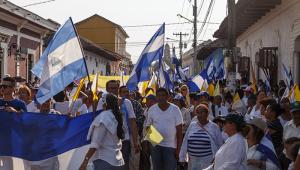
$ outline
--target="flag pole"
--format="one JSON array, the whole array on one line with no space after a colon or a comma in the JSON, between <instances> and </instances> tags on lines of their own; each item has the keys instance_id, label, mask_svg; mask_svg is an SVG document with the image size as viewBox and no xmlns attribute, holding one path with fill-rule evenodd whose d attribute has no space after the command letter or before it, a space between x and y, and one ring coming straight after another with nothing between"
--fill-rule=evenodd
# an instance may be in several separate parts
<instances>
[{"instance_id":1,"label":"flag pole","mask_svg":"<svg viewBox=\"0 0 300 170\"><path fill-rule=\"evenodd\" d=\"M72 18L70 16L70 20L75 31L76 36L80 45L80 47L81 51L84 56L83 57L85 67L88 77L88 81L90 85L91 82L90 77L87 66L85 57L84 50L83 50L81 42L76 28L74 25Z\"/></svg>"}]
</instances>

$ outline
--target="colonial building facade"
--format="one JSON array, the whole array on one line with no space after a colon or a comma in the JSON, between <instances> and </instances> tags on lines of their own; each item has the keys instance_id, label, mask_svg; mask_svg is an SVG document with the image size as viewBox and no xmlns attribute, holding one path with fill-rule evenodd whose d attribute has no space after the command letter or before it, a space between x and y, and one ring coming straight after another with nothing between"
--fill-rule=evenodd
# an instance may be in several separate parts
<instances>
[{"instance_id":1,"label":"colonial building facade","mask_svg":"<svg viewBox=\"0 0 300 170\"><path fill-rule=\"evenodd\" d=\"M277 83L280 79L284 79L283 68L283 64L292 71L295 80L299 82L300 80L300 11L300 0L269 0L265 1L257 0L239 0L236 5L237 17L236 25L237 27L237 47L240 47L242 56L249 58L254 67L255 73L258 78L265 79L265 71L270 75L272 83ZM225 18L218 31L215 32L214 37L227 39L227 18Z\"/></svg>"},{"instance_id":2,"label":"colonial building facade","mask_svg":"<svg viewBox=\"0 0 300 170\"><path fill-rule=\"evenodd\" d=\"M4 75L8 74L12 76L21 76L27 79L27 81L33 81L33 76L30 71L34 64L34 63L38 61L42 53L44 45L44 40L48 40L46 39L57 30L59 26L56 22L49 20L43 18L12 3L8 1L1 0L0 3L0 79L4 78Z\"/></svg>"}]
</instances>

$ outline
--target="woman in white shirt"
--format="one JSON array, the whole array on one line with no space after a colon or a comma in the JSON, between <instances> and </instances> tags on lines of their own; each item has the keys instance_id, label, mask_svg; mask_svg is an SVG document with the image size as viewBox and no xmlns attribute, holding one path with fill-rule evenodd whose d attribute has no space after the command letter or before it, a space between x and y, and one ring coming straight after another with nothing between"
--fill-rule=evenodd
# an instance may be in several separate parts
<instances>
[{"instance_id":1,"label":"woman in white shirt","mask_svg":"<svg viewBox=\"0 0 300 170\"><path fill-rule=\"evenodd\" d=\"M273 158L277 158L275 152L274 147L271 141L269 139L269 142L264 142L265 138L265 131L267 127L267 124L260 118L255 118L249 121L248 125L249 131L246 138L247 138L248 147L247 156L247 170L252 170L269 169L276 170L280 169L276 166L280 164L279 163L277 159L272 161L277 161L273 163L269 156L273 156ZM270 151L269 148L274 150L272 155L270 155L270 152L267 155L265 152L265 148L263 149L259 149L263 147L267 147L269 151Z\"/></svg>"},{"instance_id":2,"label":"woman in white shirt","mask_svg":"<svg viewBox=\"0 0 300 170\"><path fill-rule=\"evenodd\" d=\"M93 155L94 160L93 162L94 166L94 170L98 170L102 169L109 170L121 170L124 164L124 160L121 152L122 144L121 140L124 139L123 122L122 118L122 114L120 111L118 104L118 99L115 95L111 94L107 94L105 99L102 98L104 104L103 108L105 108L103 112L96 117L92 123L88 135L88 140L91 139L90 149L88 151L83 162L80 167L80 170L86 170L88 163Z\"/></svg>"},{"instance_id":3,"label":"woman in white shirt","mask_svg":"<svg viewBox=\"0 0 300 170\"><path fill-rule=\"evenodd\" d=\"M188 170L197 170L202 169L208 167L211 163L215 154L219 148L223 143L222 135L218 125L208 120L209 112L209 108L205 105L201 104L196 107L195 112L197 116L196 121L192 121L187 131L182 144L179 156L179 162L188 162Z\"/></svg>"},{"instance_id":4,"label":"woman in white shirt","mask_svg":"<svg viewBox=\"0 0 300 170\"><path fill-rule=\"evenodd\" d=\"M183 129L182 131L183 135L185 134L187 129L190 124L191 120L191 116L190 112L186 107L185 99L184 98L181 94L177 94L173 99L172 103L179 107L183 118Z\"/></svg>"},{"instance_id":5,"label":"woman in white shirt","mask_svg":"<svg viewBox=\"0 0 300 170\"><path fill-rule=\"evenodd\" d=\"M245 140L241 133L244 129L245 125L245 123L242 116L235 114L230 114L225 117L225 121L224 130L228 135L229 137L217 152L215 156L214 163L209 167L206 169L223 170L246 170L246 166L247 156L246 154L247 150L247 145Z\"/></svg>"}]
</instances>

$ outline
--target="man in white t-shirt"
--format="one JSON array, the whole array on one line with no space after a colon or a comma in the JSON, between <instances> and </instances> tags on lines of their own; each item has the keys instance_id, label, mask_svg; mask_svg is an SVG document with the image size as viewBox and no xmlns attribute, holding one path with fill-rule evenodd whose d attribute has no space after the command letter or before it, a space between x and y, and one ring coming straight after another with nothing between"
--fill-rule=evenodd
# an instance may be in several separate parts
<instances>
[{"instance_id":1,"label":"man in white t-shirt","mask_svg":"<svg viewBox=\"0 0 300 170\"><path fill-rule=\"evenodd\" d=\"M124 167L122 168L125 170L129 170L129 159L131 147L131 143L133 143L133 146L136 153L139 152L139 146L137 140L137 130L136 119L132 104L130 100L124 98L119 100L119 104L122 112L123 114L123 129L125 134L125 138L122 142L122 153L125 163ZM106 91L113 94L117 96L119 96L119 82L115 80L111 80L106 83ZM103 100L100 99L97 106L97 110L102 110L103 108Z\"/></svg>"},{"instance_id":2,"label":"man in white t-shirt","mask_svg":"<svg viewBox=\"0 0 300 170\"><path fill-rule=\"evenodd\" d=\"M164 88L159 88L156 93L158 103L154 105L149 109L148 113L148 117L146 121L146 125L149 129L149 125L153 125L159 132L163 136L163 140L159 144L152 148L151 153L152 162L153 166L153 170L162 170L160 169L169 170L175 170L181 146L182 140L182 128L183 120L180 109L175 105L168 102L169 92Z\"/></svg>"}]
</instances>

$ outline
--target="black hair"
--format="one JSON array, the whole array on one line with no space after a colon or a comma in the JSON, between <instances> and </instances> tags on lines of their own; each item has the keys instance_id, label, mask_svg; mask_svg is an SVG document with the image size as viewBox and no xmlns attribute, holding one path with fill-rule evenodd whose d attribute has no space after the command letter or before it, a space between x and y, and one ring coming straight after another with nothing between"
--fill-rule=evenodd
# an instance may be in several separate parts
<instances>
[{"instance_id":1,"label":"black hair","mask_svg":"<svg viewBox=\"0 0 300 170\"><path fill-rule=\"evenodd\" d=\"M233 100L233 97L230 92L227 92L224 97L226 101L227 100L229 99Z\"/></svg>"},{"instance_id":2,"label":"black hair","mask_svg":"<svg viewBox=\"0 0 300 170\"><path fill-rule=\"evenodd\" d=\"M280 106L281 105L277 103L273 103L267 106L272 110L270 111L275 112L277 117L284 112L284 108L283 110Z\"/></svg>"},{"instance_id":3,"label":"black hair","mask_svg":"<svg viewBox=\"0 0 300 170\"><path fill-rule=\"evenodd\" d=\"M294 137L293 137L286 139L284 142L284 144L289 144L287 145L293 144L297 142L300 142L300 138Z\"/></svg>"},{"instance_id":4,"label":"black hair","mask_svg":"<svg viewBox=\"0 0 300 170\"><path fill-rule=\"evenodd\" d=\"M110 83L117 83L119 86L119 82L116 80L110 80L106 82L106 89Z\"/></svg>"},{"instance_id":5,"label":"black hair","mask_svg":"<svg viewBox=\"0 0 300 170\"><path fill-rule=\"evenodd\" d=\"M242 99L244 96L244 91L241 89L236 89L236 93L238 93L239 97Z\"/></svg>"},{"instance_id":6,"label":"black hair","mask_svg":"<svg viewBox=\"0 0 300 170\"><path fill-rule=\"evenodd\" d=\"M124 139L123 123L123 119L122 114L119 108L118 102L118 98L115 95L111 94L107 94L106 98L107 108L107 109L111 109L118 123L117 128L117 135L119 139Z\"/></svg>"},{"instance_id":7,"label":"black hair","mask_svg":"<svg viewBox=\"0 0 300 170\"><path fill-rule=\"evenodd\" d=\"M163 92L168 95L169 95L169 93L167 89L163 88L159 88L156 92L157 94L161 92Z\"/></svg>"},{"instance_id":8,"label":"black hair","mask_svg":"<svg viewBox=\"0 0 300 170\"><path fill-rule=\"evenodd\" d=\"M57 102L64 102L66 97L65 92L66 91L62 91L53 96L53 99Z\"/></svg>"},{"instance_id":9,"label":"black hair","mask_svg":"<svg viewBox=\"0 0 300 170\"><path fill-rule=\"evenodd\" d=\"M189 95L190 99L197 100L197 94L195 93L190 93Z\"/></svg>"},{"instance_id":10,"label":"black hair","mask_svg":"<svg viewBox=\"0 0 300 170\"><path fill-rule=\"evenodd\" d=\"M127 86L123 86L119 87L119 93L123 88L127 88Z\"/></svg>"},{"instance_id":11,"label":"black hair","mask_svg":"<svg viewBox=\"0 0 300 170\"><path fill-rule=\"evenodd\" d=\"M291 158L293 162L294 161L295 161L298 155L300 147L300 143L296 143L292 146L291 151L290 155L293 157Z\"/></svg>"}]
</instances>

